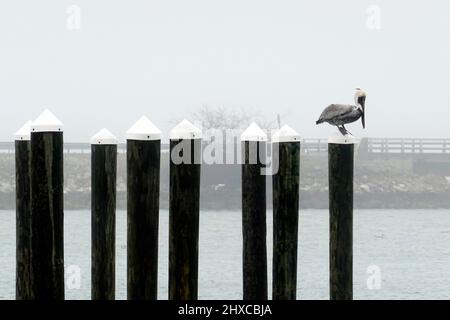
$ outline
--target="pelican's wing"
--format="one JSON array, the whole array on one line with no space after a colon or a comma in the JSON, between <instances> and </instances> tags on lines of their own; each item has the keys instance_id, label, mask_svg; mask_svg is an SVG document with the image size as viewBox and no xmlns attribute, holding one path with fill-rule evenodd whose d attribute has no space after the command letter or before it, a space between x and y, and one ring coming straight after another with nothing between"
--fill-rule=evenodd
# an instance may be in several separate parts
<instances>
[{"instance_id":1,"label":"pelican's wing","mask_svg":"<svg viewBox=\"0 0 450 320\"><path fill-rule=\"evenodd\" d=\"M336 104L332 104L325 108L324 110L320 116L318 121L324 121L336 118L344 115L351 112L353 110L353 106L351 105Z\"/></svg>"}]
</instances>

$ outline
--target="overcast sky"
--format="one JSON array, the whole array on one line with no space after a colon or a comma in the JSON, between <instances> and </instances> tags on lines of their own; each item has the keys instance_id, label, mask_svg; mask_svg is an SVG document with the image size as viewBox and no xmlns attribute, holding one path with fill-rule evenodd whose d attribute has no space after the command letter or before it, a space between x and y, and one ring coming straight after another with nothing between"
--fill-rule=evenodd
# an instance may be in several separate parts
<instances>
[{"instance_id":1,"label":"overcast sky","mask_svg":"<svg viewBox=\"0 0 450 320\"><path fill-rule=\"evenodd\" d=\"M275 119L277 113L281 114L282 122L291 125L304 137L326 137L334 130L328 125L315 126L315 120L329 103L352 103L355 86L368 92L366 130L360 130L360 123L347 126L355 135L394 137L450 137L450 105L449 101L450 69L450 1L375 1L222 0L134 1L78 0L69 1L57 0L2 0L0 7L0 140L7 141L13 139L13 134L26 120L35 118L44 108L49 108L65 123L65 141L84 141L105 126L123 140L126 129L145 113L167 135L175 119L183 118L204 105L258 110L268 119ZM73 15L66 11L71 4L81 8L81 22L79 31L67 27L67 18L73 28ZM380 9L378 17L372 6Z\"/></svg>"}]
</instances>

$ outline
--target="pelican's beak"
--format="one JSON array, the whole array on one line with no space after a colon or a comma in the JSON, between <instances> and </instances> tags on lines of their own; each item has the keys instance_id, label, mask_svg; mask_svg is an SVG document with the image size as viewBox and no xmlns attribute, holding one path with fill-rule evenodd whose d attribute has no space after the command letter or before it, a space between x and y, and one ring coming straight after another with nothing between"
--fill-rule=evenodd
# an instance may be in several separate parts
<instances>
[{"instance_id":1,"label":"pelican's beak","mask_svg":"<svg viewBox=\"0 0 450 320\"><path fill-rule=\"evenodd\" d=\"M363 97L360 97L360 102L362 109L362 114L361 119L362 123L362 127L365 128L365 101L366 97L365 96L361 96Z\"/></svg>"}]
</instances>

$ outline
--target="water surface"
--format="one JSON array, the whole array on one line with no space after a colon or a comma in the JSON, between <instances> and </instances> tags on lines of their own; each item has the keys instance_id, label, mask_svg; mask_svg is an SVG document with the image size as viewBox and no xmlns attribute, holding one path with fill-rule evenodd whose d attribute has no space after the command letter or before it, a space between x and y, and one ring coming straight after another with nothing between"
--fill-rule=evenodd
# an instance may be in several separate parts
<instances>
[{"instance_id":1,"label":"water surface","mask_svg":"<svg viewBox=\"0 0 450 320\"><path fill-rule=\"evenodd\" d=\"M450 213L446 210L357 210L354 217L354 299L450 299ZM199 299L242 299L242 244L241 215L240 211L202 211L200 224ZM298 299L328 299L328 212L324 210L301 210L300 215L298 280ZM65 211L65 262L66 266L75 265L81 269L81 285L79 289L71 289L66 284L66 299L90 299L90 211ZM0 299L14 299L15 283L15 211L0 211ZM117 242L116 291L117 299L126 299L126 211L117 211ZM158 299L167 299L168 291L168 211L162 210L160 216L159 283ZM381 272L381 289L368 289L367 282L369 275L367 271L370 266L376 266ZM272 213L268 211L268 250L269 284L271 284L272 228Z\"/></svg>"}]
</instances>

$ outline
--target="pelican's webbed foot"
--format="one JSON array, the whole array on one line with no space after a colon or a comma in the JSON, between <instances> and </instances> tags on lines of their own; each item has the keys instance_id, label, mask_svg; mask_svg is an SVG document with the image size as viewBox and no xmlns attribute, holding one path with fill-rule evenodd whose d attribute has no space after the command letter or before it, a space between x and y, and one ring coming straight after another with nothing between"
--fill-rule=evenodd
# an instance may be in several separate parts
<instances>
[{"instance_id":1,"label":"pelican's webbed foot","mask_svg":"<svg viewBox=\"0 0 450 320\"><path fill-rule=\"evenodd\" d=\"M339 131L340 131L343 136L347 135L348 131L346 130L344 126L338 126Z\"/></svg>"},{"instance_id":2,"label":"pelican's webbed foot","mask_svg":"<svg viewBox=\"0 0 450 320\"><path fill-rule=\"evenodd\" d=\"M346 129L344 125L342 125L342 126L346 132L346 134L349 134L353 136L353 134L349 131Z\"/></svg>"}]
</instances>

